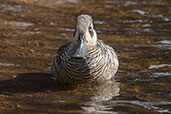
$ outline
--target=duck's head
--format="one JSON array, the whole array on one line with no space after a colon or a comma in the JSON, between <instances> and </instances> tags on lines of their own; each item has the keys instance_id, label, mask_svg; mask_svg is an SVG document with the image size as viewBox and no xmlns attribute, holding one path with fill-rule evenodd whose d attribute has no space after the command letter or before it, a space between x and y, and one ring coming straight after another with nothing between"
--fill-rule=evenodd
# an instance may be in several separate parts
<instances>
[{"instance_id":1,"label":"duck's head","mask_svg":"<svg viewBox=\"0 0 171 114\"><path fill-rule=\"evenodd\" d=\"M87 48L91 47L96 45L97 41L97 37L96 32L93 27L93 21L91 17L92 16L86 15L80 15L79 17L78 15L76 29L74 33L72 41L71 41L73 45L77 46L76 49L76 51L74 55L72 56L76 57L80 57L82 58L86 57L86 52Z\"/></svg>"}]
</instances>

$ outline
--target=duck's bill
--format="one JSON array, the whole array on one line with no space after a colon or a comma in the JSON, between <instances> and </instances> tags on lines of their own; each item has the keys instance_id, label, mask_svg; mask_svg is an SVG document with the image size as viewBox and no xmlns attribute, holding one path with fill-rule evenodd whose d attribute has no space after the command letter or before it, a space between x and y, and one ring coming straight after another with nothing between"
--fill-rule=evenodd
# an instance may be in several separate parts
<instances>
[{"instance_id":1,"label":"duck's bill","mask_svg":"<svg viewBox=\"0 0 171 114\"><path fill-rule=\"evenodd\" d=\"M80 34L79 37L79 43L75 53L73 56L74 57L81 58L85 59L86 57L86 40L84 35L82 34Z\"/></svg>"}]
</instances>

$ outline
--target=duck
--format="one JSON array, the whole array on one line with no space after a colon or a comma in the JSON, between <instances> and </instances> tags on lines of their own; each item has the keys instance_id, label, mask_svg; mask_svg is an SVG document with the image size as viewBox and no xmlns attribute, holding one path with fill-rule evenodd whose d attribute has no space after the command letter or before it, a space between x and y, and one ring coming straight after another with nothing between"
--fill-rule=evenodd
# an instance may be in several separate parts
<instances>
[{"instance_id":1,"label":"duck","mask_svg":"<svg viewBox=\"0 0 171 114\"><path fill-rule=\"evenodd\" d=\"M119 65L118 57L115 51L111 46L107 45L101 40L97 39L97 34L93 26L93 20L91 16L90 15L82 14L77 17L76 29L75 30L73 34L73 37L58 49L56 57L53 59L51 67L52 73L58 82L65 83L73 83L94 82L104 82L114 77L118 69Z\"/></svg>"}]
</instances>

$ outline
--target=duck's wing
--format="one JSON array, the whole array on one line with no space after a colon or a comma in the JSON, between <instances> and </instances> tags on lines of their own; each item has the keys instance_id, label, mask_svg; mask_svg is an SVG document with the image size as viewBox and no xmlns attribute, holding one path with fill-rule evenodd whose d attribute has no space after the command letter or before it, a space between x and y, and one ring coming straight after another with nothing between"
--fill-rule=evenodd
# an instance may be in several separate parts
<instances>
[{"instance_id":1,"label":"duck's wing","mask_svg":"<svg viewBox=\"0 0 171 114\"><path fill-rule=\"evenodd\" d=\"M59 47L59 49L57 51L57 55L59 55L64 52L67 47L71 44L71 41L68 41L68 42Z\"/></svg>"}]
</instances>

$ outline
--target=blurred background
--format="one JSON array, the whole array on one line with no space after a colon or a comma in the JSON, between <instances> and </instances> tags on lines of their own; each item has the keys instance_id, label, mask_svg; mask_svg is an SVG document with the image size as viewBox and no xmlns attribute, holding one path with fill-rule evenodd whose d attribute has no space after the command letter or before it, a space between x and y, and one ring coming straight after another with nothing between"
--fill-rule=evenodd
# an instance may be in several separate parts
<instances>
[{"instance_id":1,"label":"blurred background","mask_svg":"<svg viewBox=\"0 0 171 114\"><path fill-rule=\"evenodd\" d=\"M18 114L36 114L61 113L72 114L91 113L134 114L150 114L171 113L171 27L171 0L0 0L0 109L2 114L9 114L13 113ZM72 35L75 29L76 19L79 14L87 14L91 15L94 21L94 25L99 39L103 40L107 44L111 45L117 53L120 63L119 69L114 81L112 81L103 85L91 85L72 87L60 87L54 83L50 68L51 61L55 56L58 48L72 37Z\"/></svg>"}]
</instances>

